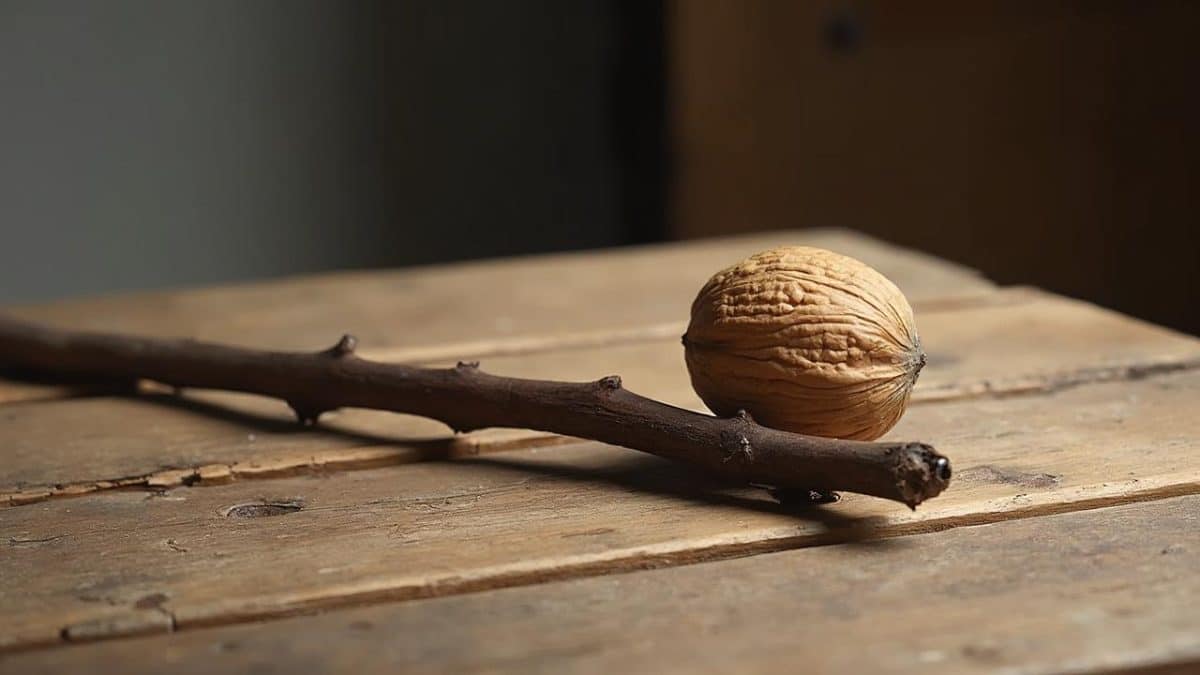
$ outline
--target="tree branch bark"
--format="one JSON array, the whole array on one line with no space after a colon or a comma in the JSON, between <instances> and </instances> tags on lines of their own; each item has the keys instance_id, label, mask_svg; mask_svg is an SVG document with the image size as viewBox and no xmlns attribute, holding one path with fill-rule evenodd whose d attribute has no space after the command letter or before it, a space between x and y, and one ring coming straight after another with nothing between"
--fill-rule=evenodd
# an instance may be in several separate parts
<instances>
[{"instance_id":1,"label":"tree branch bark","mask_svg":"<svg viewBox=\"0 0 1200 675\"><path fill-rule=\"evenodd\" d=\"M369 408L419 415L441 421L458 433L489 427L526 428L605 442L692 464L728 479L789 490L849 491L903 502L911 507L942 492L950 478L949 461L924 443L848 441L807 436L762 427L744 413L732 418L719 418L670 406L625 390L616 374L593 382L574 383L501 377L482 372L474 361L443 370L373 362L355 356L356 340L348 334L330 349L314 353L289 353L254 350L194 341L66 331L0 317L0 365L56 376L81 375L131 380L146 379L173 386L233 390L286 400L302 423L314 424L322 413L341 407Z\"/></svg>"}]
</instances>

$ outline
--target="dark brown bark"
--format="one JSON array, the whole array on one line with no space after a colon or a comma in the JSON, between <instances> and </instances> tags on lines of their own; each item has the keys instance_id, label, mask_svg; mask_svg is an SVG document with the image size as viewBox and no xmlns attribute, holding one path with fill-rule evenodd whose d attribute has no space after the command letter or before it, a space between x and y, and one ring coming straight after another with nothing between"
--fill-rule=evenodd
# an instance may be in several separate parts
<instances>
[{"instance_id":1,"label":"dark brown bark","mask_svg":"<svg viewBox=\"0 0 1200 675\"><path fill-rule=\"evenodd\" d=\"M478 363L460 363L455 368L435 369L372 362L355 356L355 339L348 335L328 350L315 353L268 352L192 341L64 331L0 317L0 365L47 374L151 380L173 386L233 390L284 399L303 423L314 423L323 412L342 407L370 408L420 415L441 421L459 433L487 427L525 428L602 441L692 464L733 480L776 487L785 492L798 490L849 491L900 501L912 507L944 490L950 478L949 461L926 444L910 442L858 442L806 436L763 427L744 414L726 419L679 409L622 389L620 376L612 375L594 382L576 383L498 377L479 370Z\"/></svg>"}]
</instances>

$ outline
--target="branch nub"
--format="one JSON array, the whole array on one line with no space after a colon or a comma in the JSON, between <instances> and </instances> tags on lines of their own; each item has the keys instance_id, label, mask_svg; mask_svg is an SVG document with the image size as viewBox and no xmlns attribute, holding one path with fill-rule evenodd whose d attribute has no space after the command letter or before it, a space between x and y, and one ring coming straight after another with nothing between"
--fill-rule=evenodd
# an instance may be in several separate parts
<instances>
[{"instance_id":1,"label":"branch nub","mask_svg":"<svg viewBox=\"0 0 1200 675\"><path fill-rule=\"evenodd\" d=\"M329 410L293 401L287 401L288 405L296 416L299 423L304 426L314 426L318 421L320 416Z\"/></svg>"},{"instance_id":2,"label":"branch nub","mask_svg":"<svg viewBox=\"0 0 1200 675\"><path fill-rule=\"evenodd\" d=\"M337 343L328 349L321 352L322 355L333 358L343 358L352 355L356 349L357 345L357 339L352 335L348 334L344 334Z\"/></svg>"},{"instance_id":3,"label":"branch nub","mask_svg":"<svg viewBox=\"0 0 1200 675\"><path fill-rule=\"evenodd\" d=\"M609 375L598 380L597 383L602 390L617 390L622 388L622 378L618 375Z\"/></svg>"},{"instance_id":4,"label":"branch nub","mask_svg":"<svg viewBox=\"0 0 1200 675\"><path fill-rule=\"evenodd\" d=\"M723 454L722 463L727 463L735 459L739 460L746 463L750 463L754 461L754 453L751 440L744 434L726 432L722 433L721 444Z\"/></svg>"},{"instance_id":5,"label":"branch nub","mask_svg":"<svg viewBox=\"0 0 1200 675\"><path fill-rule=\"evenodd\" d=\"M744 423L752 425L756 423L755 422L751 415L747 410L743 409L739 409L735 414L734 418Z\"/></svg>"}]
</instances>

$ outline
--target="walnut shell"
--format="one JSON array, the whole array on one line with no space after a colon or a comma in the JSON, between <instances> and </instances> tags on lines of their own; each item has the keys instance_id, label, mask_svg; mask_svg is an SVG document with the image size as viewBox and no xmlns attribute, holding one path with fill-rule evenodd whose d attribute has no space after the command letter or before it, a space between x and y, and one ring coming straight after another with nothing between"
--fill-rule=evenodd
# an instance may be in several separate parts
<instances>
[{"instance_id":1,"label":"walnut shell","mask_svg":"<svg viewBox=\"0 0 1200 675\"><path fill-rule=\"evenodd\" d=\"M728 417L744 409L760 424L784 430L826 437L869 440L878 438L894 426L903 413L925 359L907 300L892 282L863 262L822 249L806 247L781 247L759 253L713 276L699 293L692 306L690 323L684 339L686 361L694 389L715 414Z\"/></svg>"}]
</instances>

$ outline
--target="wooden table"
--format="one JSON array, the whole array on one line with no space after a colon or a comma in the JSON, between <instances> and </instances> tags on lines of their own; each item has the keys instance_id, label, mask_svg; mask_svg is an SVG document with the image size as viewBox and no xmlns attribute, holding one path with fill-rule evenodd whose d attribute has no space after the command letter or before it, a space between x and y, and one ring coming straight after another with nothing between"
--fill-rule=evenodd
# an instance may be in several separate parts
<instances>
[{"instance_id":1,"label":"wooden table","mask_svg":"<svg viewBox=\"0 0 1200 675\"><path fill-rule=\"evenodd\" d=\"M852 495L829 507L786 511L760 490L726 488L675 464L621 448L530 432L488 430L456 438L439 424L418 418L357 410L336 412L318 429L297 428L282 402L212 391L123 397L59 386L0 380L0 672L315 672L319 671L788 672L1196 672L1200 659L1200 341L1083 303L1028 288L997 288L970 270L843 231L805 231L635 249L310 278L12 308L10 313L62 326L201 338L266 347L319 350L346 330L358 335L364 356L423 364L478 358L492 373L583 380L618 372L631 390L702 410L688 383L678 340L692 296L709 274L753 251L781 243L808 243L860 257L894 279L912 300L929 359L909 412L891 436L927 440L955 461L952 488L913 512L893 503Z\"/></svg>"}]
</instances>

